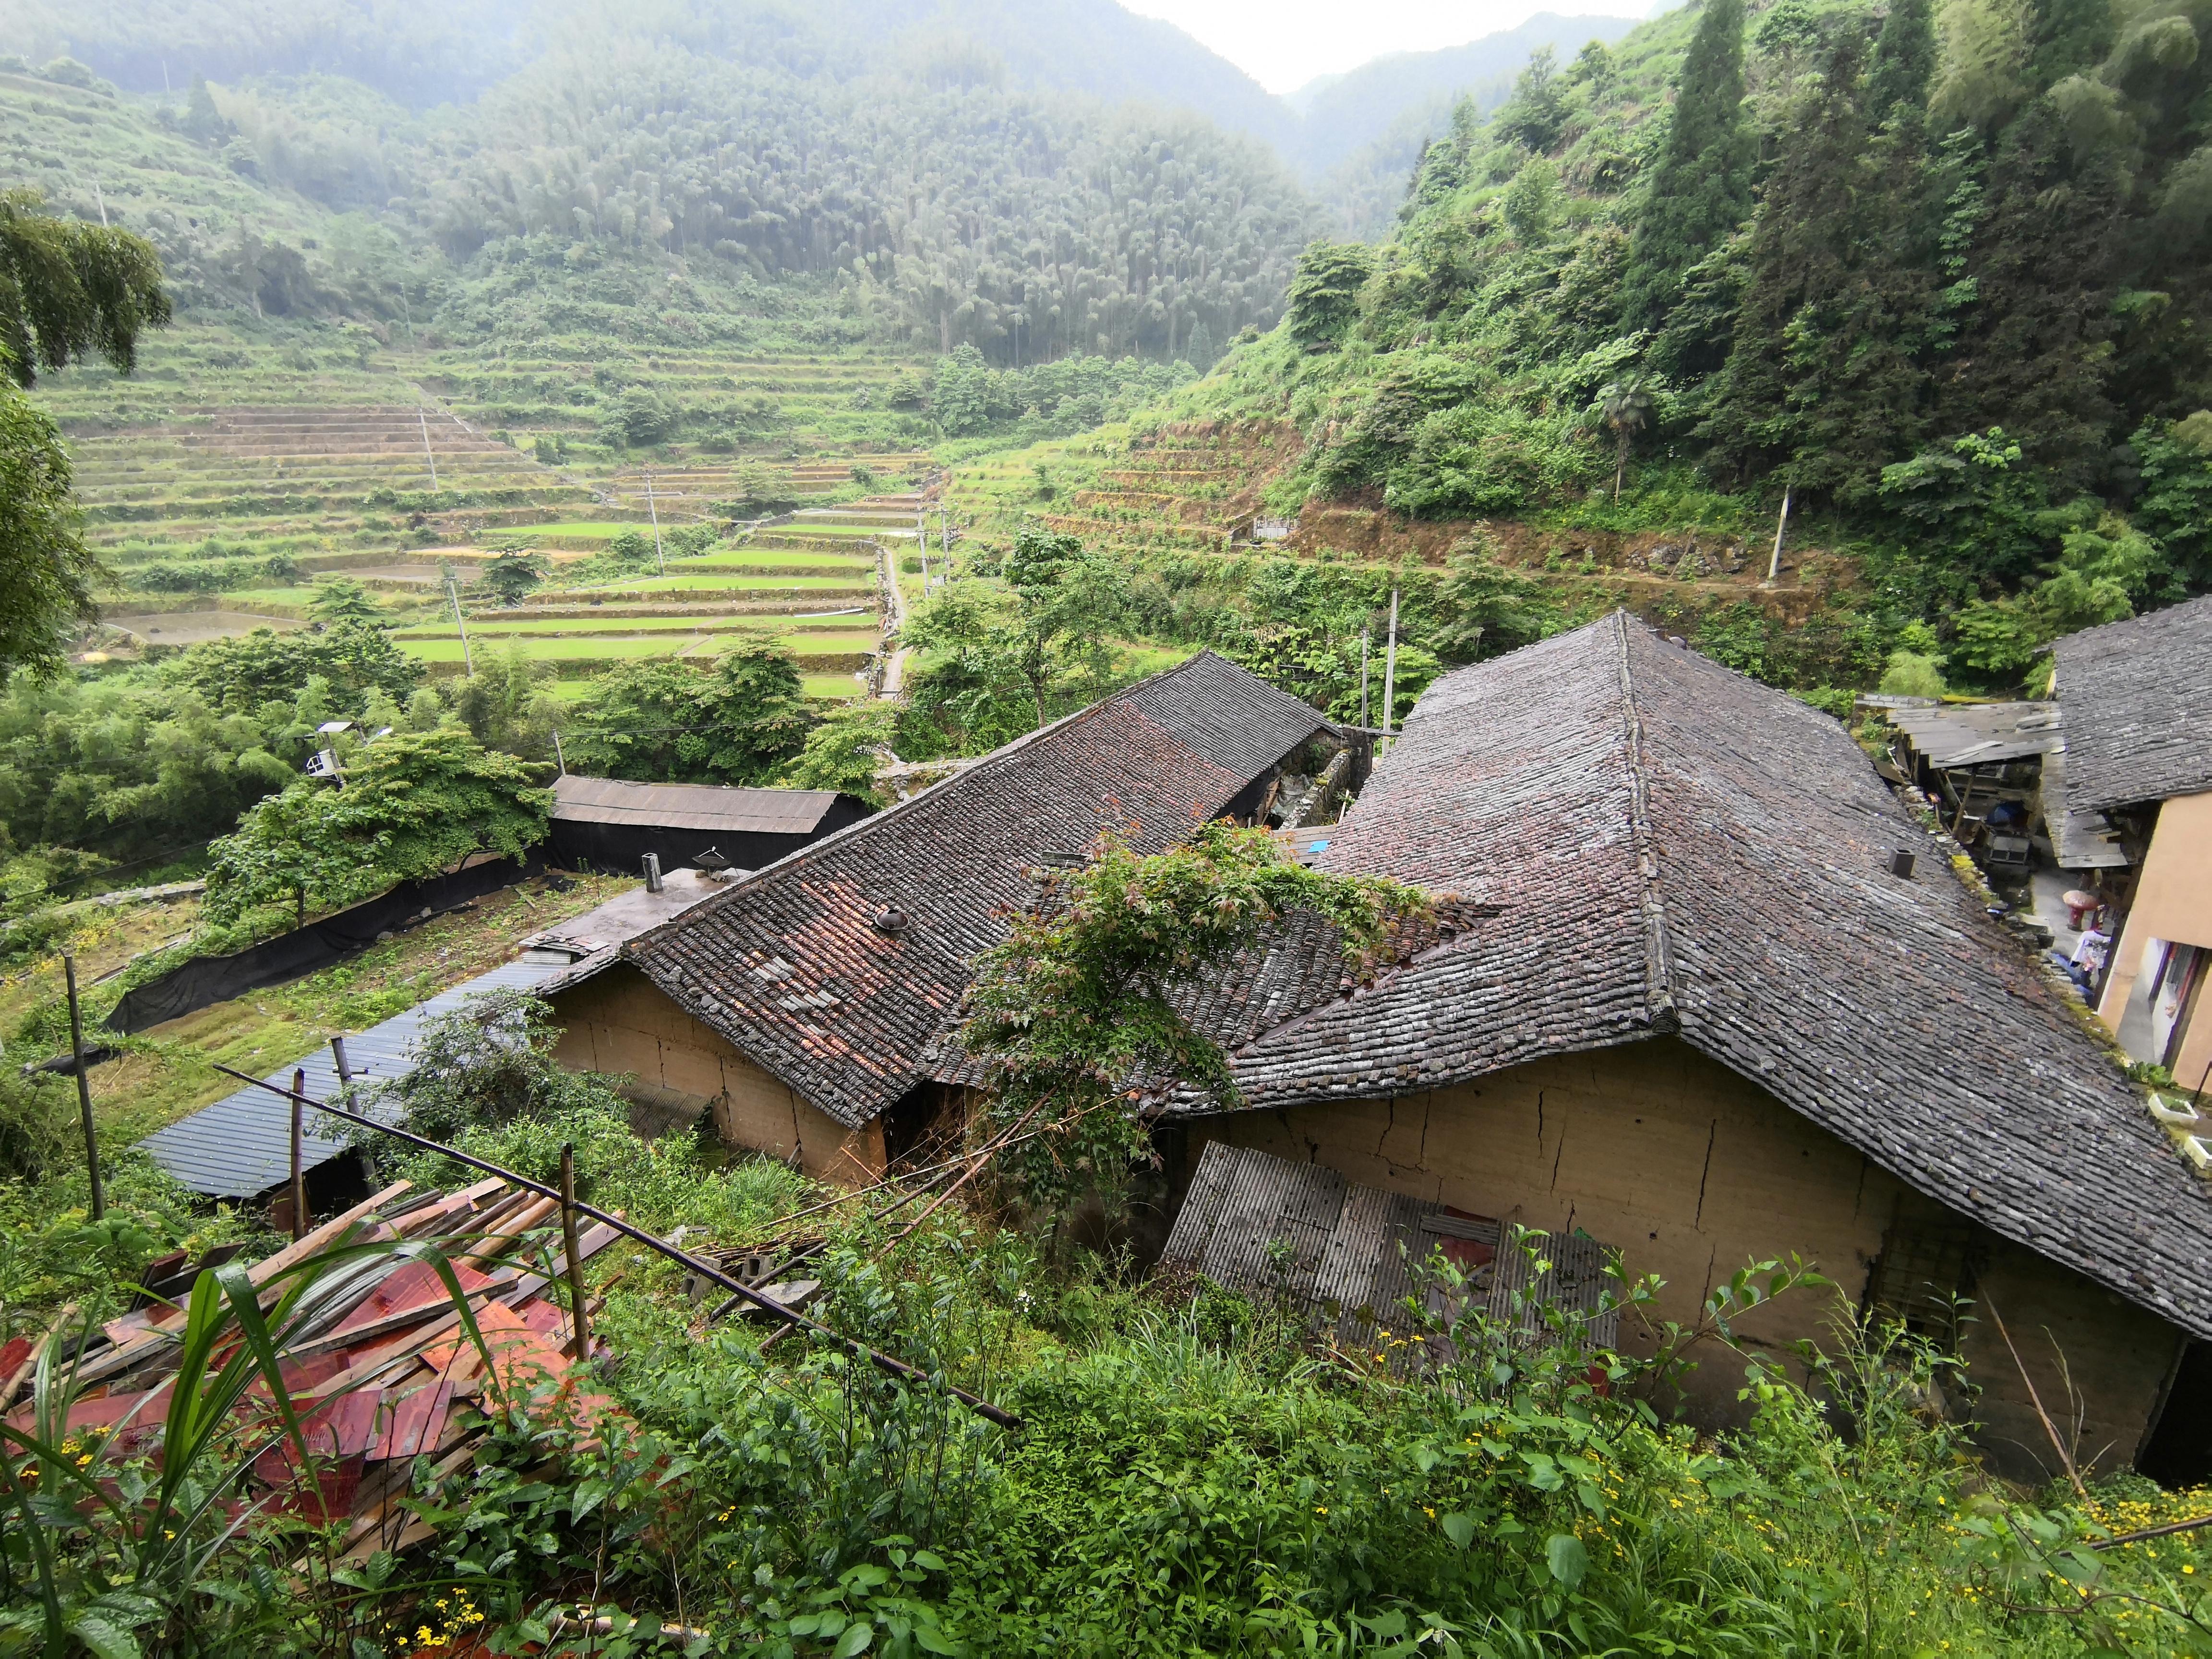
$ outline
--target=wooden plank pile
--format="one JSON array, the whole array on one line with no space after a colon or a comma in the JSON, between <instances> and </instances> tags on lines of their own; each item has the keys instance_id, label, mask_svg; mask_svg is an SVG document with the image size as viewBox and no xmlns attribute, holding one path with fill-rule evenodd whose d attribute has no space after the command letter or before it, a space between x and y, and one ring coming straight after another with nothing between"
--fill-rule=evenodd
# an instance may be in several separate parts
<instances>
[{"instance_id":1,"label":"wooden plank pile","mask_svg":"<svg viewBox=\"0 0 2212 1659\"><path fill-rule=\"evenodd\" d=\"M589 1434L614 1405L578 1371L571 1316L547 1291L567 1275L559 1200L525 1191L495 1176L454 1193L418 1192L402 1181L317 1228L247 1271L266 1315L298 1277L287 1272L339 1246L434 1244L458 1279L483 1342L472 1341L434 1261L392 1249L349 1251L316 1278L313 1315L285 1322L276 1352L307 1457L286 1433L264 1380L252 1385L234 1416L243 1444L260 1447L240 1497L272 1512L350 1523L341 1553L356 1565L380 1549L404 1549L428 1534L404 1509L416 1458L428 1457L438 1477L459 1468L501 1407L518 1406ZM65 1432L102 1441L110 1456L156 1455L179 1368L185 1308L155 1304L112 1320L52 1371L70 1380ZM581 1232L576 1255L586 1262L622 1235L602 1223ZM27 1364L0 1376L11 1395L31 1371ZM33 1414L27 1403L9 1420L28 1432Z\"/></svg>"}]
</instances>

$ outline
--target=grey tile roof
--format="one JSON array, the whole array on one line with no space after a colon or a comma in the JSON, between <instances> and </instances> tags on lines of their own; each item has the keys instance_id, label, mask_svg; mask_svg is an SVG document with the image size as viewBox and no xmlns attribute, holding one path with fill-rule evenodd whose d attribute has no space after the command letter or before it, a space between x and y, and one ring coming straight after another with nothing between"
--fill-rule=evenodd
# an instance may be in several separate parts
<instances>
[{"instance_id":1,"label":"grey tile roof","mask_svg":"<svg viewBox=\"0 0 2212 1659\"><path fill-rule=\"evenodd\" d=\"M2212 790L2212 597L2204 597L2131 619L2078 632L2055 643L2056 693L2066 714L2068 805L2075 811L2101 810Z\"/></svg>"},{"instance_id":2,"label":"grey tile roof","mask_svg":"<svg viewBox=\"0 0 2212 1659\"><path fill-rule=\"evenodd\" d=\"M1923 1192L2212 1339L2212 1191L2190 1172L2061 989L1989 916L1835 720L1617 616L1436 682L1318 863L1334 871L1392 875L1489 909L1465 932L1243 1046L1234 1060L1248 1106L1267 1108L1372 1097L1459 1083L1529 1059L1675 1031ZM1902 847L1918 855L1912 879L1887 873L1888 854Z\"/></svg>"},{"instance_id":3,"label":"grey tile roof","mask_svg":"<svg viewBox=\"0 0 2212 1659\"><path fill-rule=\"evenodd\" d=\"M682 829L776 834L802 834L812 831L842 797L835 791L729 787L708 785L652 784L564 775L555 780L552 817L558 821L650 825Z\"/></svg>"},{"instance_id":4,"label":"grey tile roof","mask_svg":"<svg viewBox=\"0 0 2212 1659\"><path fill-rule=\"evenodd\" d=\"M1109 826L1132 823L1139 848L1157 851L1224 808L1255 778L1328 724L1314 708L1209 652L1017 742L892 809L836 832L744 879L680 921L635 940L623 952L665 994L815 1104L850 1127L866 1122L927 1073L944 1068L942 1032L969 981L971 958L1004 936L1006 912L1037 897L1030 872L1050 853L1082 849ZM905 918L896 932L875 925L887 908Z\"/></svg>"}]
</instances>

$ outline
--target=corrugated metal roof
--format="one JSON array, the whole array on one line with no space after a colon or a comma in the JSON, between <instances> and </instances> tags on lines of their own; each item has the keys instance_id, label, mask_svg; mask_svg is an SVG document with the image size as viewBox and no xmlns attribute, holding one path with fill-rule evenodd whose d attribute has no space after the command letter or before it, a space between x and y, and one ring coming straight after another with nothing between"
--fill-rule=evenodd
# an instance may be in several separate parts
<instances>
[{"instance_id":1,"label":"corrugated metal roof","mask_svg":"<svg viewBox=\"0 0 2212 1659\"><path fill-rule=\"evenodd\" d=\"M137 1143L166 1171L194 1190L217 1199L251 1199L289 1180L289 1103L264 1089L247 1086ZM424 1023L453 1011L471 998L501 989L532 989L566 969L567 963L528 963L517 961L466 981L388 1021L345 1038L349 1060L357 1079L387 1080L406 1074L416 1041ZM305 1092L312 1098L331 1098L339 1088L334 1058L327 1047L269 1074L267 1082L289 1090L295 1068L306 1072ZM303 1167L311 1170L348 1151L334 1121L310 1110L303 1127Z\"/></svg>"},{"instance_id":2,"label":"corrugated metal roof","mask_svg":"<svg viewBox=\"0 0 2212 1659\"><path fill-rule=\"evenodd\" d=\"M2049 702L2010 702L1898 709L1889 712L1889 723L1907 736L1914 749L1935 769L1949 769L2057 752L2066 745L2061 706Z\"/></svg>"},{"instance_id":3,"label":"corrugated metal roof","mask_svg":"<svg viewBox=\"0 0 2212 1659\"><path fill-rule=\"evenodd\" d=\"M263 1088L246 1087L137 1143L169 1174L199 1193L221 1199L250 1199L289 1180L289 1102ZM404 1013L345 1039L349 1061L356 1079L385 1082L406 1074L422 1024L458 1009L471 998L501 990L539 990L570 972L574 963L564 959L542 962L514 961L453 988ZM611 955L613 946L720 891L719 885L690 870L672 873L661 894L648 894L642 884L539 939L574 939ZM268 1074L267 1082L289 1090L295 1068L306 1072L305 1092L312 1098L331 1099L340 1087L334 1057L327 1047ZM303 1125L303 1167L310 1170L347 1152L336 1121L310 1109Z\"/></svg>"},{"instance_id":4,"label":"corrugated metal roof","mask_svg":"<svg viewBox=\"0 0 2212 1659\"><path fill-rule=\"evenodd\" d=\"M732 787L707 785L637 783L625 781L565 775L555 780L554 820L665 827L674 829L776 834L811 833L840 798L837 792Z\"/></svg>"}]
</instances>

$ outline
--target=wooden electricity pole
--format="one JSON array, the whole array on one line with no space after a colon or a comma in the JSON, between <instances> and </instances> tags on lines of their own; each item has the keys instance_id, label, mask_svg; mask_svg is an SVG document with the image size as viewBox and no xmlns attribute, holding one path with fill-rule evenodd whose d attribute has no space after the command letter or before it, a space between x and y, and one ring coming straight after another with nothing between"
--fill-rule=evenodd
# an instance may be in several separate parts
<instances>
[{"instance_id":1,"label":"wooden electricity pole","mask_svg":"<svg viewBox=\"0 0 2212 1659\"><path fill-rule=\"evenodd\" d=\"M71 1032L74 1067L79 1096L82 1131L85 1139L90 1188L90 1217L96 1221L105 1216L104 1190L99 1160L97 1138L84 1054L81 1012L73 953L64 953L64 962Z\"/></svg>"}]
</instances>

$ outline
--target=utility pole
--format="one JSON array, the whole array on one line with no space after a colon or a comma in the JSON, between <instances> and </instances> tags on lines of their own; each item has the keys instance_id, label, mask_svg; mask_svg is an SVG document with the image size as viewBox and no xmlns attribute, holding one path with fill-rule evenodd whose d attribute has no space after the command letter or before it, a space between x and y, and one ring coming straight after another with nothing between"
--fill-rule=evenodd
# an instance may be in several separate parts
<instances>
[{"instance_id":1,"label":"utility pole","mask_svg":"<svg viewBox=\"0 0 2212 1659\"><path fill-rule=\"evenodd\" d=\"M1393 585L1386 653L1384 695L1382 714L1382 729L1386 736L1392 731L1395 706L1395 672L1398 633L1400 589Z\"/></svg>"},{"instance_id":2,"label":"utility pole","mask_svg":"<svg viewBox=\"0 0 2212 1659\"><path fill-rule=\"evenodd\" d=\"M436 493L440 488L434 465L434 458L427 428L427 416L418 405L418 419L426 459L428 467L432 493Z\"/></svg>"},{"instance_id":3,"label":"utility pole","mask_svg":"<svg viewBox=\"0 0 2212 1659\"><path fill-rule=\"evenodd\" d=\"M305 1078L304 1068L295 1068L290 1102L290 1177L289 1188L292 1210L292 1237L295 1243L305 1237L308 1230L304 1181L303 1154L303 1123Z\"/></svg>"},{"instance_id":4,"label":"utility pole","mask_svg":"<svg viewBox=\"0 0 2212 1659\"><path fill-rule=\"evenodd\" d=\"M64 953L64 962L71 1032L74 1066L79 1095L82 1132L85 1139L90 1188L90 1218L95 1221L101 1219L105 1212L104 1191L99 1161L97 1139L84 1053L82 1019L73 953Z\"/></svg>"},{"instance_id":5,"label":"utility pole","mask_svg":"<svg viewBox=\"0 0 2212 1659\"><path fill-rule=\"evenodd\" d=\"M1370 702L1370 646L1372 623L1363 627L1360 663L1360 725L1364 727L1371 726Z\"/></svg>"},{"instance_id":6,"label":"utility pole","mask_svg":"<svg viewBox=\"0 0 2212 1659\"><path fill-rule=\"evenodd\" d=\"M447 581L449 598L464 651L465 673L472 678L473 673L472 662L461 608L459 603L457 587L454 579L449 573Z\"/></svg>"},{"instance_id":7,"label":"utility pole","mask_svg":"<svg viewBox=\"0 0 2212 1659\"><path fill-rule=\"evenodd\" d=\"M647 468L644 473L649 512L653 532L657 566L660 575L665 576L665 566L662 550L661 536L658 524L657 511L650 471Z\"/></svg>"},{"instance_id":8,"label":"utility pole","mask_svg":"<svg viewBox=\"0 0 2212 1659\"><path fill-rule=\"evenodd\" d=\"M1777 531L1766 581L1770 587L1778 580L1779 562L1783 551L1787 523L1791 501L1791 489L1787 485L1778 519Z\"/></svg>"},{"instance_id":9,"label":"utility pole","mask_svg":"<svg viewBox=\"0 0 2212 1659\"><path fill-rule=\"evenodd\" d=\"M940 515L942 564L949 571L951 542L949 516L949 504L941 497L939 505Z\"/></svg>"},{"instance_id":10,"label":"utility pole","mask_svg":"<svg viewBox=\"0 0 2212 1659\"><path fill-rule=\"evenodd\" d=\"M559 776L566 777L565 758L562 747L560 734L556 729L551 733L556 753L556 764Z\"/></svg>"}]
</instances>

